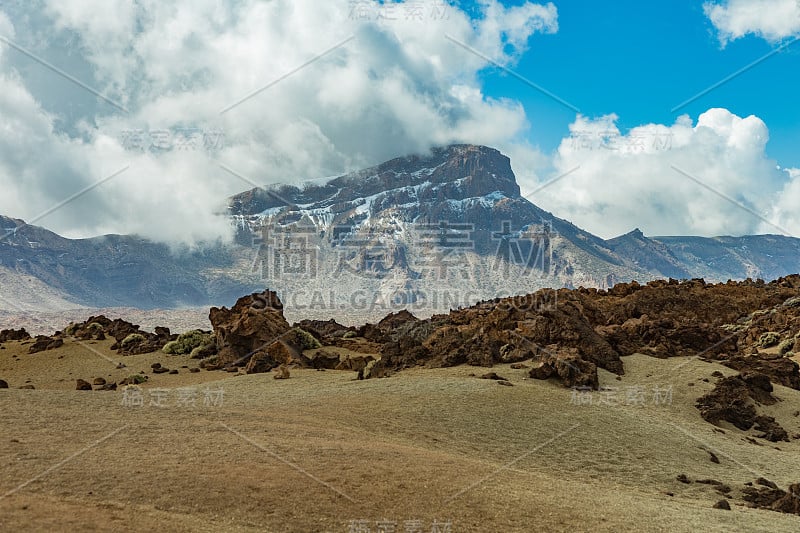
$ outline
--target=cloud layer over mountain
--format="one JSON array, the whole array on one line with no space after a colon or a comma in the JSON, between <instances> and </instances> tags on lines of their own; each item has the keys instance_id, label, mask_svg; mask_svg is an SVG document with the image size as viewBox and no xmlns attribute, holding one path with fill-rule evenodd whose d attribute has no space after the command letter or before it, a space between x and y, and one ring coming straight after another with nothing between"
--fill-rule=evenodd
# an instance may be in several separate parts
<instances>
[{"instance_id":1,"label":"cloud layer over mountain","mask_svg":"<svg viewBox=\"0 0 800 533\"><path fill-rule=\"evenodd\" d=\"M484 0L468 10L434 0L392 3L302 0L181 0L166 3L153 0L37 0L0 6L0 34L7 40L0 48L0 174L0 212L40 224L72 237L106 233L133 233L176 244L230 237L223 201L227 196L259 184L319 179L437 145L462 142L495 146L510 156L524 190L529 192L578 165L579 170L537 194L533 201L605 237L639 226L648 234L779 232L720 196L727 196L791 230L800 231L785 195L798 192L797 176L777 168L764 152L769 129L758 117L739 118L723 109L711 109L696 119L681 117L674 125L644 125L629 132L618 132L616 116L577 117L555 154L544 154L526 140L531 121L519 100L487 96L481 75L487 68L514 67L521 55L559 28L557 7L532 1L510 8L495 0ZM788 29L756 29L736 23L742 6L733 0L724 6L705 6L723 41L753 31L771 39ZM600 139L612 132L627 151L587 148L586 134ZM703 189L671 167L695 176L722 195ZM640 151L640 136L648 137L649 148ZM69 81L54 68L80 82Z\"/></svg>"}]
</instances>

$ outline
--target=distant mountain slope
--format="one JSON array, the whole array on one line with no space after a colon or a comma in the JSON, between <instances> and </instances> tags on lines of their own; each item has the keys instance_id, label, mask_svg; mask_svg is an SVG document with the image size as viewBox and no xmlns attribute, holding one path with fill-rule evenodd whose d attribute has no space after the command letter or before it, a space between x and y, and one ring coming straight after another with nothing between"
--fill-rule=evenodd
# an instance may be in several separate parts
<instances>
[{"instance_id":1,"label":"distant mountain slope","mask_svg":"<svg viewBox=\"0 0 800 533\"><path fill-rule=\"evenodd\" d=\"M747 278L771 280L788 274L800 272L800 239L778 235L757 235L753 236L732 237L728 236L710 238L677 236L671 237L654 237L653 239L666 245L672 253L691 272L693 277L703 277L709 280L722 281Z\"/></svg>"},{"instance_id":2,"label":"distant mountain slope","mask_svg":"<svg viewBox=\"0 0 800 533\"><path fill-rule=\"evenodd\" d=\"M52 310L53 302L61 309L72 303L71 307L85 306L100 307L128 306L146 309L165 307L204 305L217 295L226 295L235 298L234 294L247 288L243 285L231 284L224 279L212 280L203 274L204 270L229 264L231 259L219 248L212 248L201 253L173 254L167 246L131 236L111 235L89 239L67 239L45 229L29 225L20 220L0 217L1 236L13 232L0 241L0 267L9 281L3 285L0 296L19 301L21 297L13 295L11 278L18 287L24 279L33 284L31 288L38 291L44 286L53 295L37 298L44 309Z\"/></svg>"},{"instance_id":3,"label":"distant mountain slope","mask_svg":"<svg viewBox=\"0 0 800 533\"><path fill-rule=\"evenodd\" d=\"M675 256L668 246L656 240L647 238L638 228L629 233L609 240L606 244L618 254L624 257L639 267L651 272L657 272L666 277L678 279L685 279L695 277L685 264Z\"/></svg>"},{"instance_id":4,"label":"distant mountain slope","mask_svg":"<svg viewBox=\"0 0 800 533\"><path fill-rule=\"evenodd\" d=\"M374 167L336 177L324 184L300 186L283 185L244 192L229 199L231 222L238 231L234 245L213 245L201 251L174 253L168 247L133 236L112 235L88 239L71 240L18 220L0 217L0 229L11 234L0 241L0 309L63 309L67 306L161 308L232 304L239 295L268 287L279 291L290 315L294 308L306 318L335 316L354 323L384 316L387 310L409 305L420 317L500 296L531 293L542 287L609 287L620 281L702 277L714 281L760 277L768 280L800 271L800 239L769 235L741 237L646 237L638 230L606 241L546 211L522 197L508 158L493 148L455 144L425 154L397 158Z\"/></svg>"}]
</instances>

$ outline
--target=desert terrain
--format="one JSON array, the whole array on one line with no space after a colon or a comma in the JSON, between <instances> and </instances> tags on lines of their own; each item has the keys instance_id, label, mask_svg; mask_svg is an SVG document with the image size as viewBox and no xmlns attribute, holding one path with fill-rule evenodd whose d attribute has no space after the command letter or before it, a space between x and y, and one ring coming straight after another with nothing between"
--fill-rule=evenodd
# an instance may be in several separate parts
<instances>
[{"instance_id":1,"label":"desert terrain","mask_svg":"<svg viewBox=\"0 0 800 533\"><path fill-rule=\"evenodd\" d=\"M214 371L189 372L197 361L160 352L121 357L104 341L68 341L60 348L32 354L17 340L0 349L0 374L11 387L0 392L0 465L0 530L50 531L54 530L291 531L797 531L798 516L750 508L739 499L742 488L762 476L783 488L800 480L800 441L762 442L724 422L718 428L704 421L695 407L696 399L713 388L713 372L736 374L725 366L691 357L661 359L640 355L624 357L625 376L599 371L601 390L577 394L557 383L530 379L526 370L498 364L492 369L514 386L499 386L495 380L479 379L484 370L470 366L407 370L387 379L357 380L354 372L293 369L289 380L273 380L273 373L247 375ZM800 433L800 391L776 385L777 404L763 408L791 433ZM76 391L75 379L113 381L142 371L150 377L141 387L142 405L137 405L126 391ZM730 511L712 508L723 496L715 485L696 481L712 479L730 487ZM152 374L151 365L157 362L180 373ZM670 396L653 393L671 387ZM16 389L28 383L35 390ZM682 473L690 482L677 481Z\"/></svg>"}]
</instances>

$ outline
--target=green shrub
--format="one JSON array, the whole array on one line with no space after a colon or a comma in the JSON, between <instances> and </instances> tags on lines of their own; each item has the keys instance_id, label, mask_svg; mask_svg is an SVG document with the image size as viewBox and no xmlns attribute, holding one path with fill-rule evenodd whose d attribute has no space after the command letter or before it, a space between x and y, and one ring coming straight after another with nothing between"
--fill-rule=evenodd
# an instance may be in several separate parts
<instances>
[{"instance_id":1,"label":"green shrub","mask_svg":"<svg viewBox=\"0 0 800 533\"><path fill-rule=\"evenodd\" d=\"M205 368L209 366L213 367L220 363L219 357L217 355L213 355L204 359L201 359L198 365L201 368Z\"/></svg>"},{"instance_id":2,"label":"green shrub","mask_svg":"<svg viewBox=\"0 0 800 533\"><path fill-rule=\"evenodd\" d=\"M348 331L345 333L344 334L342 338L346 339L353 338L357 336L356 332L351 330L352 331Z\"/></svg>"},{"instance_id":3,"label":"green shrub","mask_svg":"<svg viewBox=\"0 0 800 533\"><path fill-rule=\"evenodd\" d=\"M180 335L177 339L166 344L162 349L163 353L174 355L184 355L192 353L195 349L213 344L212 334L202 332L201 330L191 330Z\"/></svg>"},{"instance_id":4,"label":"green shrub","mask_svg":"<svg viewBox=\"0 0 800 533\"><path fill-rule=\"evenodd\" d=\"M134 374L130 376L127 379L129 383L138 385L146 382L148 378L144 375L138 374Z\"/></svg>"},{"instance_id":5,"label":"green shrub","mask_svg":"<svg viewBox=\"0 0 800 533\"><path fill-rule=\"evenodd\" d=\"M780 334L775 332L764 332L760 337L758 341L758 345L763 348L768 348L777 345L780 341Z\"/></svg>"},{"instance_id":6,"label":"green shrub","mask_svg":"<svg viewBox=\"0 0 800 533\"><path fill-rule=\"evenodd\" d=\"M795 308L796 307L800 307L800 296L796 296L798 297L793 297L786 300L783 304L784 305L782 306Z\"/></svg>"},{"instance_id":7,"label":"green shrub","mask_svg":"<svg viewBox=\"0 0 800 533\"><path fill-rule=\"evenodd\" d=\"M67 335L74 335L78 328L78 325L74 323L71 323L65 328L64 333Z\"/></svg>"},{"instance_id":8,"label":"green shrub","mask_svg":"<svg viewBox=\"0 0 800 533\"><path fill-rule=\"evenodd\" d=\"M319 348L323 345L312 335L306 331L300 328L294 328L293 333L294 331L295 338L298 344L302 350L314 349Z\"/></svg>"},{"instance_id":9,"label":"green shrub","mask_svg":"<svg viewBox=\"0 0 800 533\"><path fill-rule=\"evenodd\" d=\"M91 322L87 327L88 330L94 332L102 331L104 330L103 326L99 323L95 322Z\"/></svg>"},{"instance_id":10,"label":"green shrub","mask_svg":"<svg viewBox=\"0 0 800 533\"><path fill-rule=\"evenodd\" d=\"M795 339L791 338L783 341L779 345L779 352L781 355L785 355L791 351L795 343Z\"/></svg>"},{"instance_id":11,"label":"green shrub","mask_svg":"<svg viewBox=\"0 0 800 533\"><path fill-rule=\"evenodd\" d=\"M736 333L747 329L748 326L744 324L726 324L721 327L728 332L732 333Z\"/></svg>"},{"instance_id":12,"label":"green shrub","mask_svg":"<svg viewBox=\"0 0 800 533\"><path fill-rule=\"evenodd\" d=\"M133 333L124 338L121 344L122 348L126 347L143 342L145 339L143 335L138 333Z\"/></svg>"}]
</instances>

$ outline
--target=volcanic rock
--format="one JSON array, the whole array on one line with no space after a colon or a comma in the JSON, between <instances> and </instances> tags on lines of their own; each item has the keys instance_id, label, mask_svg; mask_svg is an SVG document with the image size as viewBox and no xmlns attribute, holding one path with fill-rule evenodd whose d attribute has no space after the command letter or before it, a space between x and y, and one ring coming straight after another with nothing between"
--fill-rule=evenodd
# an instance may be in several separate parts
<instances>
[{"instance_id":1,"label":"volcanic rock","mask_svg":"<svg viewBox=\"0 0 800 533\"><path fill-rule=\"evenodd\" d=\"M315 369L326 369L331 370L336 368L340 363L340 356L336 353L322 349L315 352L311 360L311 366Z\"/></svg>"},{"instance_id":2,"label":"volcanic rock","mask_svg":"<svg viewBox=\"0 0 800 533\"><path fill-rule=\"evenodd\" d=\"M7 329L0 331L0 343L8 341L15 341L26 340L31 338L30 334L24 329L26 328L22 328L18 330L11 329Z\"/></svg>"},{"instance_id":3,"label":"volcanic rock","mask_svg":"<svg viewBox=\"0 0 800 533\"><path fill-rule=\"evenodd\" d=\"M251 355L245 367L245 371L249 374L267 372L283 364L287 364L294 360L302 355L299 351L282 340L274 341L264 348L260 349Z\"/></svg>"},{"instance_id":4,"label":"volcanic rock","mask_svg":"<svg viewBox=\"0 0 800 533\"><path fill-rule=\"evenodd\" d=\"M742 430L748 430L753 427L762 433L759 437L775 442L782 440L788 441L788 433L771 417L757 414L756 404L773 405L777 400L772 394L773 388L768 377L762 374L753 373L727 377L720 380L712 391L698 399L696 404L703 418L710 423L717 425L722 419Z\"/></svg>"},{"instance_id":5,"label":"volcanic rock","mask_svg":"<svg viewBox=\"0 0 800 533\"><path fill-rule=\"evenodd\" d=\"M93 390L92 387L91 383L88 382L82 379L77 379L76 388L76 390L89 390L89 391Z\"/></svg>"},{"instance_id":6,"label":"volcanic rock","mask_svg":"<svg viewBox=\"0 0 800 533\"><path fill-rule=\"evenodd\" d=\"M37 336L34 343L29 347L29 353L32 354L61 347L64 343L63 344L63 339L45 336Z\"/></svg>"},{"instance_id":7,"label":"volcanic rock","mask_svg":"<svg viewBox=\"0 0 800 533\"><path fill-rule=\"evenodd\" d=\"M553 378L559 378L564 385L571 388L587 387L596 391L599 387L599 381L597 371L597 367L594 363L581 359L575 348L571 350L554 352L550 350L546 353L540 366L531 368L528 375L534 379L543 380Z\"/></svg>"},{"instance_id":8,"label":"volcanic rock","mask_svg":"<svg viewBox=\"0 0 800 533\"><path fill-rule=\"evenodd\" d=\"M255 293L239 299L232 309L212 307L210 311L209 318L213 327L214 337L219 359L223 365L246 364L257 352L263 355L268 347L282 335L291 329L282 312L283 306L276 293L267 290L261 293Z\"/></svg>"}]
</instances>

